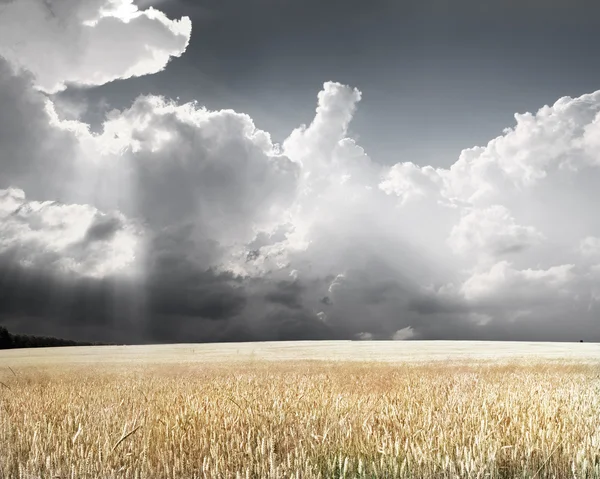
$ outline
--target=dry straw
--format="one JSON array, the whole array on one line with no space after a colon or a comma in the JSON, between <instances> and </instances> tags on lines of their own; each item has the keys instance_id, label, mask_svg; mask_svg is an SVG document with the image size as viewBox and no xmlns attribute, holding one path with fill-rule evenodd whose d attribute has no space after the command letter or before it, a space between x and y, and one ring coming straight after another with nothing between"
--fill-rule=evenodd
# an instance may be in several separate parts
<instances>
[{"instance_id":1,"label":"dry straw","mask_svg":"<svg viewBox=\"0 0 600 479\"><path fill-rule=\"evenodd\" d=\"M0 391L0 478L360 478L600 478L600 383L597 366L585 365L537 364L517 365L465 364L405 365L312 362L260 363L219 365L122 366L117 368L81 367L5 370L0 372L3 387Z\"/></svg>"}]
</instances>

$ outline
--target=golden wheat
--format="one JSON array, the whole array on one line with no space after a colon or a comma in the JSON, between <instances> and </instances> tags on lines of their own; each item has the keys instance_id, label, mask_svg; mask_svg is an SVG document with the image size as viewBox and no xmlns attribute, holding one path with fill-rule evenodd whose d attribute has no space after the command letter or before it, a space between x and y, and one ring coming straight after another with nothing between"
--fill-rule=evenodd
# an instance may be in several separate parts
<instances>
[{"instance_id":1,"label":"golden wheat","mask_svg":"<svg viewBox=\"0 0 600 479\"><path fill-rule=\"evenodd\" d=\"M479 363L391 364L306 361L277 363L257 361L251 363L142 365L21 367L0 369L0 477L5 478L371 478L583 478L600 477L600 382L597 366L557 363L505 364Z\"/></svg>"}]
</instances>

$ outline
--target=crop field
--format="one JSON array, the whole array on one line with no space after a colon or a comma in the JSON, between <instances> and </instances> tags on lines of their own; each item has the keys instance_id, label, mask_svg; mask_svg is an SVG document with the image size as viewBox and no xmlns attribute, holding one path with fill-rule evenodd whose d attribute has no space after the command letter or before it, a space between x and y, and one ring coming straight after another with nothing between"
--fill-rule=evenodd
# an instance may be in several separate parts
<instances>
[{"instance_id":1,"label":"crop field","mask_svg":"<svg viewBox=\"0 0 600 479\"><path fill-rule=\"evenodd\" d=\"M475 478L600 478L600 345L583 343L496 343L425 341L389 342L355 342L351 341L61 348L0 351L0 478Z\"/></svg>"}]
</instances>

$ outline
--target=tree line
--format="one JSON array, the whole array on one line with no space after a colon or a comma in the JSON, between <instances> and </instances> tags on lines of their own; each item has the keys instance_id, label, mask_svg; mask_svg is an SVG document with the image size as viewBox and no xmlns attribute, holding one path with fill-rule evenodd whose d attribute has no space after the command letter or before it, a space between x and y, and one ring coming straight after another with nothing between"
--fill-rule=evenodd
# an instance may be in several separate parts
<instances>
[{"instance_id":1,"label":"tree line","mask_svg":"<svg viewBox=\"0 0 600 479\"><path fill-rule=\"evenodd\" d=\"M74 346L88 346L103 345L103 343L84 342L80 342L52 337L15 334L11 334L5 327L0 326L0 349L32 348L49 347Z\"/></svg>"}]
</instances>

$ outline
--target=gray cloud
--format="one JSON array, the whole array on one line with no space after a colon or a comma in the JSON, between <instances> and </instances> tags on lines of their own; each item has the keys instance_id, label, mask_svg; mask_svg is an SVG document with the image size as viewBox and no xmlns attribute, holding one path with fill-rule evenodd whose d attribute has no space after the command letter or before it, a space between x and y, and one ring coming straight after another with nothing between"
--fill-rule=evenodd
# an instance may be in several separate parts
<instances>
[{"instance_id":1,"label":"gray cloud","mask_svg":"<svg viewBox=\"0 0 600 479\"><path fill-rule=\"evenodd\" d=\"M73 138L64 132L53 128L49 123L49 118L45 110L46 97L32 88L33 80L32 76L25 73L15 75L4 59L0 58L0 109L3 113L0 117L0 163L2 167L0 178L0 188L6 188L17 184L29 191L33 199L48 198L56 199L65 193L65 187L74 176L76 170L73 156L76 145Z\"/></svg>"},{"instance_id":2,"label":"gray cloud","mask_svg":"<svg viewBox=\"0 0 600 479\"><path fill-rule=\"evenodd\" d=\"M86 242L93 242L97 241L110 240L123 226L121 217L100 215L95 217L92 224L87 229L84 240Z\"/></svg>"},{"instance_id":3,"label":"gray cloud","mask_svg":"<svg viewBox=\"0 0 600 479\"><path fill-rule=\"evenodd\" d=\"M270 302L283 305L290 309L297 309L301 308L303 303L302 296L305 288L301 285L299 281L280 281L274 285L275 287L265 295L265 299Z\"/></svg>"}]
</instances>

